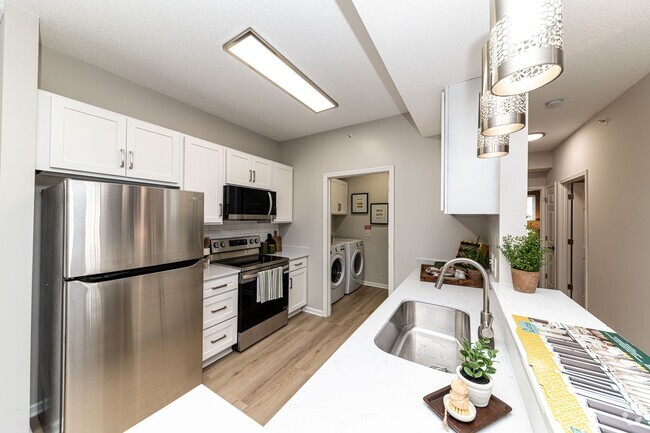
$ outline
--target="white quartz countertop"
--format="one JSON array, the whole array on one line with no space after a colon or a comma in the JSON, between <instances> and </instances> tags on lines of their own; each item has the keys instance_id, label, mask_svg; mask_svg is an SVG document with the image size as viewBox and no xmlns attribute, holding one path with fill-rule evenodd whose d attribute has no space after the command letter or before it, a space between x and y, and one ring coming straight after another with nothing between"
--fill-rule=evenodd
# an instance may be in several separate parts
<instances>
[{"instance_id":1,"label":"white quartz countertop","mask_svg":"<svg viewBox=\"0 0 650 433\"><path fill-rule=\"evenodd\" d=\"M128 430L126 433L195 433L214 432L259 433L265 431L263 427L203 385L200 385Z\"/></svg>"},{"instance_id":2,"label":"white quartz countertop","mask_svg":"<svg viewBox=\"0 0 650 433\"><path fill-rule=\"evenodd\" d=\"M385 353L374 344L374 338L402 301L416 300L460 309L470 314L472 337L475 341L482 301L482 289L446 285L438 291L432 283L419 282L419 266L357 330L267 424L264 428L204 386L198 387L132 428L128 433L193 432L230 431L243 433L268 431L277 433L386 432L443 432L440 418L425 405L422 398L429 393L449 384L454 375L431 369ZM515 335L516 323L512 318L513 314L606 330L610 328L559 291L540 289L533 295L515 292L510 284L493 283L491 297L495 321L495 343L499 353L493 393L512 407L512 413L481 431L490 432L525 432L551 431L554 427L548 416L548 409L540 398L542 393L527 368L525 352ZM211 264L210 269L212 278L236 274L237 269ZM289 254L292 259L307 256L294 254L290 246L282 255Z\"/></svg>"},{"instance_id":3,"label":"white quartz countertop","mask_svg":"<svg viewBox=\"0 0 650 433\"><path fill-rule=\"evenodd\" d=\"M403 300L416 300L460 309L470 314L471 320L472 340L476 339L482 300L482 289L446 285L438 291L432 283L419 282L419 267L388 298L266 425L266 430L279 433L306 432L314 433L349 432L444 432L440 418L423 403L423 396L449 384L454 375L434 370L399 358L381 351L374 343L373 339ZM512 412L498 422L484 429L485 433L509 431L523 433L532 431L516 378L499 327L495 326L496 348L500 350L498 369L495 379L494 394L512 407Z\"/></svg>"},{"instance_id":4,"label":"white quartz countertop","mask_svg":"<svg viewBox=\"0 0 650 433\"><path fill-rule=\"evenodd\" d=\"M303 258L309 256L309 248L307 247L287 245L282 245L282 251L271 255L288 258L291 260Z\"/></svg>"},{"instance_id":5,"label":"white quartz countertop","mask_svg":"<svg viewBox=\"0 0 650 433\"><path fill-rule=\"evenodd\" d=\"M241 271L237 268L215 264L210 264L207 269L204 269L204 278L203 276L204 281L225 277L237 274Z\"/></svg>"}]
</instances>

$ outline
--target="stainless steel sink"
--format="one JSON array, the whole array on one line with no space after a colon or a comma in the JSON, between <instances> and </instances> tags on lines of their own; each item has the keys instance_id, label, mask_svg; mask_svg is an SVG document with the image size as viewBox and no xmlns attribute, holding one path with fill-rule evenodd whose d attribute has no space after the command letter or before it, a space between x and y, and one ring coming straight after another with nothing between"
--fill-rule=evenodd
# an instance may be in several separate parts
<instances>
[{"instance_id":1,"label":"stainless steel sink","mask_svg":"<svg viewBox=\"0 0 650 433\"><path fill-rule=\"evenodd\" d=\"M464 339L470 339L470 319L468 314L462 311L447 307L415 301L403 301L374 339L375 344L382 350L395 356L435 369L452 373L460 363L459 352L460 345Z\"/></svg>"}]
</instances>

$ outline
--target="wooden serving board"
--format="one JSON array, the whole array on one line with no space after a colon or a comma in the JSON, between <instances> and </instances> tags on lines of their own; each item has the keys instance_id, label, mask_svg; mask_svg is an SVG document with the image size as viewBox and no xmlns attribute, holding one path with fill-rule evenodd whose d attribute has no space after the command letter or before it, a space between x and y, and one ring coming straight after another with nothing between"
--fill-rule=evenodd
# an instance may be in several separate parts
<instances>
[{"instance_id":1,"label":"wooden serving board","mask_svg":"<svg viewBox=\"0 0 650 433\"><path fill-rule=\"evenodd\" d=\"M447 419L449 426L455 431L459 433L474 433L498 420L512 411L511 407L493 395L492 395L487 407L483 408L476 407L476 416L474 420L468 423L459 421L449 415ZM447 386L422 398L429 408L435 413L443 419L445 410L443 400L445 395L449 393L451 387Z\"/></svg>"},{"instance_id":2,"label":"wooden serving board","mask_svg":"<svg viewBox=\"0 0 650 433\"><path fill-rule=\"evenodd\" d=\"M444 277L444 283L447 284L478 288L483 288L483 280L459 279L452 277ZM421 266L420 281L435 283L437 282L438 277L430 274L426 272L426 269L432 265L426 264L422 264Z\"/></svg>"}]
</instances>

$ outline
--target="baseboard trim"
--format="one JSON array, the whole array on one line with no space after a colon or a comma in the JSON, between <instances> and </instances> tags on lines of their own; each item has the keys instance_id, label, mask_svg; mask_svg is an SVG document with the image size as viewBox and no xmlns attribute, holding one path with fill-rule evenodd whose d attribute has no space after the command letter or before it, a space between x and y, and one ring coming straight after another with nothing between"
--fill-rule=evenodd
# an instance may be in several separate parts
<instances>
[{"instance_id":1,"label":"baseboard trim","mask_svg":"<svg viewBox=\"0 0 650 433\"><path fill-rule=\"evenodd\" d=\"M39 412L40 402L37 402L30 405L30 418L32 418L38 415Z\"/></svg>"},{"instance_id":2,"label":"baseboard trim","mask_svg":"<svg viewBox=\"0 0 650 433\"><path fill-rule=\"evenodd\" d=\"M384 289L388 289L388 285L386 284L378 283L367 281L363 281L362 283L363 285L377 288Z\"/></svg>"},{"instance_id":3,"label":"baseboard trim","mask_svg":"<svg viewBox=\"0 0 650 433\"><path fill-rule=\"evenodd\" d=\"M324 313L323 310L317 309L311 307L307 307L307 306L302 308L302 311L306 313L321 317L324 317Z\"/></svg>"}]
</instances>

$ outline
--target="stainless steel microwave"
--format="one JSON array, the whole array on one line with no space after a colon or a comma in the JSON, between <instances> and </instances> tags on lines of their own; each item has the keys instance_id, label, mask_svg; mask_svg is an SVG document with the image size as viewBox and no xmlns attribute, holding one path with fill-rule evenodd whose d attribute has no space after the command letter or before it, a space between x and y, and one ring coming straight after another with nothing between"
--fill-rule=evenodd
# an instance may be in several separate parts
<instances>
[{"instance_id":1,"label":"stainless steel microwave","mask_svg":"<svg viewBox=\"0 0 650 433\"><path fill-rule=\"evenodd\" d=\"M226 185L224 188L224 218L227 220L247 220L272 221L276 216L276 192L231 185Z\"/></svg>"}]
</instances>

